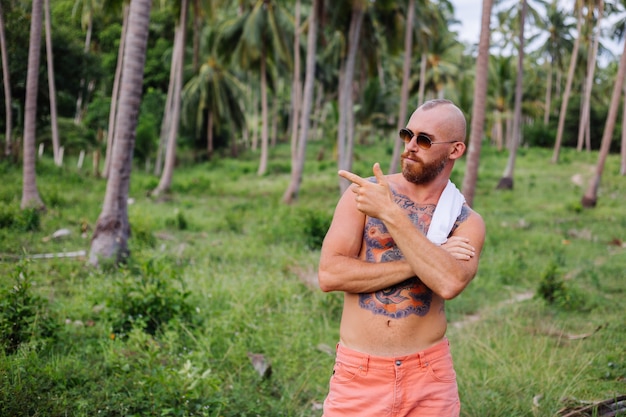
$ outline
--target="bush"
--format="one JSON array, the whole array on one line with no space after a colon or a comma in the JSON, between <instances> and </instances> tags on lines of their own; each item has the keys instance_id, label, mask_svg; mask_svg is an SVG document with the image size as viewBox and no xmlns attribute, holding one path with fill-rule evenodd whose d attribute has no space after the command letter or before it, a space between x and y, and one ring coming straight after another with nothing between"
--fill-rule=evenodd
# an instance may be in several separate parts
<instances>
[{"instance_id":1,"label":"bush","mask_svg":"<svg viewBox=\"0 0 626 417\"><path fill-rule=\"evenodd\" d=\"M569 311L587 311L589 308L581 291L573 287L568 287L560 274L557 265L553 263L549 265L540 282L538 290L538 295L542 298L549 304L561 309Z\"/></svg>"},{"instance_id":2,"label":"bush","mask_svg":"<svg viewBox=\"0 0 626 417\"><path fill-rule=\"evenodd\" d=\"M0 203L0 229L10 229L23 232L39 231L41 222L41 211L37 208L20 209L16 206Z\"/></svg>"},{"instance_id":3,"label":"bush","mask_svg":"<svg viewBox=\"0 0 626 417\"><path fill-rule=\"evenodd\" d=\"M14 224L16 224L19 213L17 207L9 204L0 203L0 229L7 229L12 228Z\"/></svg>"},{"instance_id":4,"label":"bush","mask_svg":"<svg viewBox=\"0 0 626 417\"><path fill-rule=\"evenodd\" d=\"M556 135L556 131L554 128L545 125L541 122L535 122L537 123L524 125L523 131L524 139L525 144L529 146L548 147L554 146L554 142Z\"/></svg>"},{"instance_id":5,"label":"bush","mask_svg":"<svg viewBox=\"0 0 626 417\"><path fill-rule=\"evenodd\" d=\"M311 249L320 249L333 217L324 212L309 210L304 213L303 220L303 229L307 246Z\"/></svg>"},{"instance_id":6,"label":"bush","mask_svg":"<svg viewBox=\"0 0 626 417\"><path fill-rule=\"evenodd\" d=\"M6 354L15 353L22 343L26 343L36 339L46 339L53 338L58 327L58 323L49 315L46 300L32 293L32 281L25 263L19 263L15 269L14 276L15 284L10 290L0 293L0 343Z\"/></svg>"},{"instance_id":7,"label":"bush","mask_svg":"<svg viewBox=\"0 0 626 417\"><path fill-rule=\"evenodd\" d=\"M112 332L114 337L119 336L125 337L133 328L138 328L149 334L154 335L166 324L174 320L191 321L194 308L186 301L191 293L184 289L183 282L176 269L167 269L161 264L154 260L149 260L139 267L137 271L126 270L122 272L121 277L115 279L113 293L104 298L109 309L108 314L112 322ZM176 287L176 283L180 284L181 288Z\"/></svg>"},{"instance_id":8,"label":"bush","mask_svg":"<svg viewBox=\"0 0 626 417\"><path fill-rule=\"evenodd\" d=\"M18 218L17 227L18 230L28 232L33 231L37 231L40 229L41 221L41 213L40 209L36 208L28 208L22 210Z\"/></svg>"}]
</instances>

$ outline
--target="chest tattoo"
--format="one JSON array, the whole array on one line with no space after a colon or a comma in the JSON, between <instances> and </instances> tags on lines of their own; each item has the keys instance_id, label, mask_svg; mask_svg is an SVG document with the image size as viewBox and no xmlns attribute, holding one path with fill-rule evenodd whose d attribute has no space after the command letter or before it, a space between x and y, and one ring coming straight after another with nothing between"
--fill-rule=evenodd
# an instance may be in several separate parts
<instances>
[{"instance_id":1,"label":"chest tattoo","mask_svg":"<svg viewBox=\"0 0 626 417\"><path fill-rule=\"evenodd\" d=\"M397 319L403 318L413 314L420 316L424 316L429 313L433 295L432 291L417 277L412 277L389 288L372 293L364 293L359 295L359 304L361 308L368 310L375 314L383 315L390 318ZM386 262L404 259L403 255L386 228L383 222L378 219L368 217L364 228L365 254L366 260L370 262ZM406 211L412 222L421 233L427 233L435 207L434 205L418 205L404 195L394 193L395 202Z\"/></svg>"}]
</instances>

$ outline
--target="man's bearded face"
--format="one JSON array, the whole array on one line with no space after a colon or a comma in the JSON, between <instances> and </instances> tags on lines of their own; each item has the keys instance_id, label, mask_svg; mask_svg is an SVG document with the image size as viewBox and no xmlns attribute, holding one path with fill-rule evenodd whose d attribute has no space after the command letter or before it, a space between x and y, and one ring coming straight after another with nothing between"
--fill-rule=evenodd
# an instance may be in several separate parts
<instances>
[{"instance_id":1,"label":"man's bearded face","mask_svg":"<svg viewBox=\"0 0 626 417\"><path fill-rule=\"evenodd\" d=\"M448 159L448 153L444 154L439 158L429 162L423 162L414 152L406 151L401 155L402 173L406 180L415 184L426 184L432 182L443 170Z\"/></svg>"}]
</instances>

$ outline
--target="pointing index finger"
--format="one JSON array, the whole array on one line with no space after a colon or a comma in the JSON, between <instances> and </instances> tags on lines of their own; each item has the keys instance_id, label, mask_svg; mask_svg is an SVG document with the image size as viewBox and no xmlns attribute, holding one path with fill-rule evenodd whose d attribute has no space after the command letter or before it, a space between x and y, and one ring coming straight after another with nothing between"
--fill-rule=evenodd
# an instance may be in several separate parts
<instances>
[{"instance_id":1,"label":"pointing index finger","mask_svg":"<svg viewBox=\"0 0 626 417\"><path fill-rule=\"evenodd\" d=\"M342 170L338 171L338 175L350 181L355 184L361 186L367 183L367 181L361 177L355 174L348 171Z\"/></svg>"}]
</instances>

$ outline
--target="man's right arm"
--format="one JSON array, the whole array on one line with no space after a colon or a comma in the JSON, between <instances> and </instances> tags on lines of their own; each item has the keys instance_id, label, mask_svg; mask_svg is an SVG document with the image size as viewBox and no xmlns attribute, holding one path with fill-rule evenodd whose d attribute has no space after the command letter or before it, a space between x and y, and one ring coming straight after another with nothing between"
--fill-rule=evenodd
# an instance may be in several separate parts
<instances>
[{"instance_id":1,"label":"man's right arm","mask_svg":"<svg viewBox=\"0 0 626 417\"><path fill-rule=\"evenodd\" d=\"M414 274L408 263L404 260L381 263L372 263L364 260L359 256L363 245L363 234L365 222L365 215L356 208L355 198L351 190L347 190L343 195L337 205L333 219L322 246L318 272L319 287L325 292L334 291L342 291L350 293L369 293L384 289L412 277Z\"/></svg>"}]
</instances>

